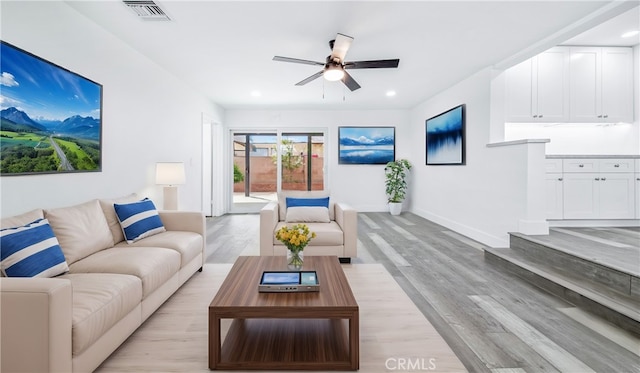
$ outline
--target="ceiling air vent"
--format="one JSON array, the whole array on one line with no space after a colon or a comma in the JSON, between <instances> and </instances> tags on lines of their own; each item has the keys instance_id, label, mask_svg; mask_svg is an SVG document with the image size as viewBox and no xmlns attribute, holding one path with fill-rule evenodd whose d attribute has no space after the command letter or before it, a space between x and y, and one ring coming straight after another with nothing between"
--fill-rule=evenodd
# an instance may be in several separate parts
<instances>
[{"instance_id":1,"label":"ceiling air vent","mask_svg":"<svg viewBox=\"0 0 640 373\"><path fill-rule=\"evenodd\" d=\"M162 8L153 1L147 0L123 0L124 4L128 7L140 18L146 20L170 20L169 16L164 12Z\"/></svg>"}]
</instances>

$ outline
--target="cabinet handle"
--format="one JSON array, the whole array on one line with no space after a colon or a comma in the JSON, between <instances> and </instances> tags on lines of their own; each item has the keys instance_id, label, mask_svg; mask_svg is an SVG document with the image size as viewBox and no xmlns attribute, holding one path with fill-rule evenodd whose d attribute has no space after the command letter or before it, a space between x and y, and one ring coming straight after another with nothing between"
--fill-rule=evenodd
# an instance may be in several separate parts
<instances>
[{"instance_id":1,"label":"cabinet handle","mask_svg":"<svg viewBox=\"0 0 640 373\"><path fill-rule=\"evenodd\" d=\"M539 116L537 115L533 115L533 118L537 118Z\"/></svg>"},{"instance_id":2,"label":"cabinet handle","mask_svg":"<svg viewBox=\"0 0 640 373\"><path fill-rule=\"evenodd\" d=\"M599 178L595 178L596 181L599 181L601 179Z\"/></svg>"},{"instance_id":3,"label":"cabinet handle","mask_svg":"<svg viewBox=\"0 0 640 373\"><path fill-rule=\"evenodd\" d=\"M621 166L619 164L615 164L614 167L617 168Z\"/></svg>"},{"instance_id":4,"label":"cabinet handle","mask_svg":"<svg viewBox=\"0 0 640 373\"><path fill-rule=\"evenodd\" d=\"M596 116L599 118L600 118L604 117L601 115Z\"/></svg>"},{"instance_id":5,"label":"cabinet handle","mask_svg":"<svg viewBox=\"0 0 640 373\"><path fill-rule=\"evenodd\" d=\"M605 115L602 117L607 118L608 118L608 115Z\"/></svg>"},{"instance_id":6,"label":"cabinet handle","mask_svg":"<svg viewBox=\"0 0 640 373\"><path fill-rule=\"evenodd\" d=\"M640 178L635 179L638 181L640 181Z\"/></svg>"},{"instance_id":7,"label":"cabinet handle","mask_svg":"<svg viewBox=\"0 0 640 373\"><path fill-rule=\"evenodd\" d=\"M558 181L563 181L563 178L558 178ZM640 178L638 179L639 181L640 179Z\"/></svg>"},{"instance_id":8,"label":"cabinet handle","mask_svg":"<svg viewBox=\"0 0 640 373\"><path fill-rule=\"evenodd\" d=\"M542 116L541 114L537 117L542 118L543 118L543 114Z\"/></svg>"},{"instance_id":9,"label":"cabinet handle","mask_svg":"<svg viewBox=\"0 0 640 373\"><path fill-rule=\"evenodd\" d=\"M579 164L579 167L582 168L584 167L584 164Z\"/></svg>"},{"instance_id":10,"label":"cabinet handle","mask_svg":"<svg viewBox=\"0 0 640 373\"><path fill-rule=\"evenodd\" d=\"M606 181L606 178L604 177L600 179L603 181Z\"/></svg>"}]
</instances>

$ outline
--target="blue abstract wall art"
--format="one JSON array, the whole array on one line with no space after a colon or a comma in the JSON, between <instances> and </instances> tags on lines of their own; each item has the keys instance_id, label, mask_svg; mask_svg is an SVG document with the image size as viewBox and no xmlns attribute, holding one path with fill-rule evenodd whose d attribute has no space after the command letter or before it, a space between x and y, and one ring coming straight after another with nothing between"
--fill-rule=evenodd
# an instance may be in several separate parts
<instances>
[{"instance_id":1,"label":"blue abstract wall art","mask_svg":"<svg viewBox=\"0 0 640 373\"><path fill-rule=\"evenodd\" d=\"M426 165L461 165L465 163L465 105L463 104L426 120Z\"/></svg>"},{"instance_id":2,"label":"blue abstract wall art","mask_svg":"<svg viewBox=\"0 0 640 373\"><path fill-rule=\"evenodd\" d=\"M339 127L339 164L384 164L395 160L395 127Z\"/></svg>"}]
</instances>

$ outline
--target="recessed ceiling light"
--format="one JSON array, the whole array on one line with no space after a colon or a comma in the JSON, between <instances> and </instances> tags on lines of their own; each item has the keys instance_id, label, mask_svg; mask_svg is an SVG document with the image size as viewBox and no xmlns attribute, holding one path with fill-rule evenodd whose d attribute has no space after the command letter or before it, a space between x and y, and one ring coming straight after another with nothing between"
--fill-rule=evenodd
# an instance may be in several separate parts
<instances>
[{"instance_id":1,"label":"recessed ceiling light","mask_svg":"<svg viewBox=\"0 0 640 373\"><path fill-rule=\"evenodd\" d=\"M396 91L390 90L386 92L386 96L389 97L397 96L396 95Z\"/></svg>"},{"instance_id":2,"label":"recessed ceiling light","mask_svg":"<svg viewBox=\"0 0 640 373\"><path fill-rule=\"evenodd\" d=\"M251 96L254 97L259 97L261 96L261 92L257 90L255 90L251 92Z\"/></svg>"},{"instance_id":3,"label":"recessed ceiling light","mask_svg":"<svg viewBox=\"0 0 640 373\"><path fill-rule=\"evenodd\" d=\"M632 37L638 35L640 32L640 31L636 30L631 31L625 32L624 34L620 35L624 38Z\"/></svg>"}]
</instances>

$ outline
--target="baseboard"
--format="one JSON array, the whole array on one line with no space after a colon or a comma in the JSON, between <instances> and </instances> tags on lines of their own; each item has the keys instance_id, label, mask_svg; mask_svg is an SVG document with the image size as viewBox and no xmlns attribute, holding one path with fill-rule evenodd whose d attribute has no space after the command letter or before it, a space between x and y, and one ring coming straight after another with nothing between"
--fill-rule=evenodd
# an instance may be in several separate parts
<instances>
[{"instance_id":1,"label":"baseboard","mask_svg":"<svg viewBox=\"0 0 640 373\"><path fill-rule=\"evenodd\" d=\"M426 211L419 209L412 209L411 212L421 217L448 228L458 233L491 247L509 247L509 239L507 231L504 234L504 238L495 236L483 231L477 229Z\"/></svg>"}]
</instances>

